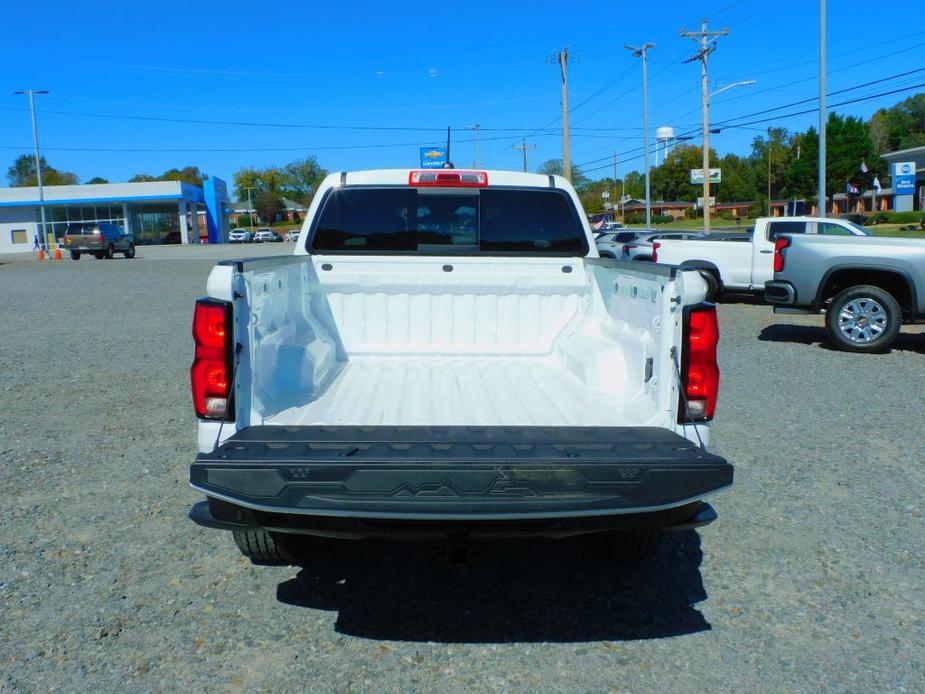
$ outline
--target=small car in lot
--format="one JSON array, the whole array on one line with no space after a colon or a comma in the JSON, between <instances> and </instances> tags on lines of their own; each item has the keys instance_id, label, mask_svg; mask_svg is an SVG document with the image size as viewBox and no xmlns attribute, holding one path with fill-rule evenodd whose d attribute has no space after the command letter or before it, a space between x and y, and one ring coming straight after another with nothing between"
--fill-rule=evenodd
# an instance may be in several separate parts
<instances>
[{"instance_id":1,"label":"small car in lot","mask_svg":"<svg viewBox=\"0 0 925 694\"><path fill-rule=\"evenodd\" d=\"M270 228L258 228L253 237L253 241L258 243L263 242L282 242L282 237Z\"/></svg>"},{"instance_id":2,"label":"small car in lot","mask_svg":"<svg viewBox=\"0 0 925 694\"><path fill-rule=\"evenodd\" d=\"M112 259L115 253L122 253L125 258L135 258L134 236L126 232L122 227L115 224L104 222L70 223L62 240L65 249L70 252L71 259L78 260L82 254L92 255L99 259Z\"/></svg>"},{"instance_id":3,"label":"small car in lot","mask_svg":"<svg viewBox=\"0 0 925 694\"><path fill-rule=\"evenodd\" d=\"M247 243L253 241L253 235L251 231L243 228L235 228L230 231L228 238L229 243Z\"/></svg>"},{"instance_id":4,"label":"small car in lot","mask_svg":"<svg viewBox=\"0 0 925 694\"><path fill-rule=\"evenodd\" d=\"M288 231L284 239L288 242L297 242L299 238L300 234L300 229L294 229Z\"/></svg>"}]
</instances>

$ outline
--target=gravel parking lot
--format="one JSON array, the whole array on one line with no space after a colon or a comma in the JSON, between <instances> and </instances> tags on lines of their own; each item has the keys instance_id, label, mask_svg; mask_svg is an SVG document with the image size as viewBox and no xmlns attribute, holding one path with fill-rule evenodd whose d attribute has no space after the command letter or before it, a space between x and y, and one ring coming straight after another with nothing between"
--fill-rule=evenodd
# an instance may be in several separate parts
<instances>
[{"instance_id":1,"label":"gravel parking lot","mask_svg":"<svg viewBox=\"0 0 925 694\"><path fill-rule=\"evenodd\" d=\"M713 448L737 466L735 486L712 500L721 517L715 525L669 539L652 560L626 569L589 557L579 542L487 545L465 566L450 566L427 547L375 543L333 544L305 567L254 567L240 557L228 534L196 528L185 515L200 496L186 484L187 467L195 452L195 425L188 389L191 309L217 256L290 253L290 244L254 247L140 248L136 260L46 262L0 259L0 490L0 691L222 691L652 691L925 691L925 423L925 330L908 327L890 354L866 356L827 349L821 317L774 316L769 308L744 301L721 305L723 383Z\"/></svg>"}]
</instances>

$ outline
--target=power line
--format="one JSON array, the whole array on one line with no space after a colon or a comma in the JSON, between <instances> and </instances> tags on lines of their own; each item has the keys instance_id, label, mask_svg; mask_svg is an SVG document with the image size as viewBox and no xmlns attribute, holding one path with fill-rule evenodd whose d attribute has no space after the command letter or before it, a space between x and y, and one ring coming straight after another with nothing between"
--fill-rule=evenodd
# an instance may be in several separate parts
<instances>
[{"instance_id":1,"label":"power line","mask_svg":"<svg viewBox=\"0 0 925 694\"><path fill-rule=\"evenodd\" d=\"M855 98L828 105L830 109L861 102L925 87L925 81L901 88ZM775 115L768 118L723 126L727 128L742 128L759 123L796 117L816 112L818 110L814 108L792 113ZM611 163L607 163L596 167L582 169L582 173L587 173L611 167ZM643 158L643 154L636 155L618 160L618 165ZM698 135L696 130L690 130L682 134L683 137ZM594 163L598 161L612 161L612 156L607 156L589 163ZM643 148L637 148L628 152L636 151Z\"/></svg>"},{"instance_id":2,"label":"power line","mask_svg":"<svg viewBox=\"0 0 925 694\"><path fill-rule=\"evenodd\" d=\"M818 99L818 97L809 98L765 109L751 113L733 117L715 123L716 126L731 127L731 122L762 115L812 102ZM834 91L829 93L828 96L834 96L866 87L925 71L925 68L917 68L912 70ZM588 164L611 159L607 156L577 164L579 166L584 166ZM694 111L690 111L672 120L677 120ZM689 131L699 134L701 127L694 131Z\"/></svg>"},{"instance_id":3,"label":"power line","mask_svg":"<svg viewBox=\"0 0 925 694\"><path fill-rule=\"evenodd\" d=\"M122 153L156 153L161 152L172 153L243 152L305 151L345 150L427 146L445 143L445 140L428 142L379 143L371 144L316 146L258 147L250 148L112 148L90 147L43 147L43 150L61 151L101 152ZM481 141L520 140L521 136L508 136L505 137L480 138ZM0 145L0 149L18 150L32 148L7 145ZM545 133L537 136L542 137L556 137L559 133ZM457 143L473 143L475 139L453 140Z\"/></svg>"}]
</instances>

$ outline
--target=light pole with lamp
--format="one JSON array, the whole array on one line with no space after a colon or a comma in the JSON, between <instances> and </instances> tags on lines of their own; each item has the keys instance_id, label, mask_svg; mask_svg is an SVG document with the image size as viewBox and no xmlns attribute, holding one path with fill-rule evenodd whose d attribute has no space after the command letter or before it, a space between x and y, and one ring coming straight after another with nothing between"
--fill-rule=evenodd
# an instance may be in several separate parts
<instances>
[{"instance_id":1,"label":"light pole with lamp","mask_svg":"<svg viewBox=\"0 0 925 694\"><path fill-rule=\"evenodd\" d=\"M29 99L34 145L35 164L41 216L41 240L39 244L39 251L43 250L48 242L47 235L46 212L44 198L44 194L41 171L41 166L34 97L36 94L43 95L51 93L46 90L39 90L27 89L29 90L15 91L14 94L21 95L28 95Z\"/></svg>"},{"instance_id":2,"label":"light pole with lamp","mask_svg":"<svg viewBox=\"0 0 925 694\"><path fill-rule=\"evenodd\" d=\"M255 189L255 187L246 187L245 190L247 190L248 198L248 206L249 220L252 228L255 226L254 221L254 212L251 194L251 191Z\"/></svg>"},{"instance_id":3,"label":"light pole with lamp","mask_svg":"<svg viewBox=\"0 0 925 694\"><path fill-rule=\"evenodd\" d=\"M647 77L647 51L655 47L655 43L646 43L639 47L628 45L623 46L636 57L642 59L643 106L643 126L645 178L646 228L651 228L651 206L648 131L648 100Z\"/></svg>"}]
</instances>

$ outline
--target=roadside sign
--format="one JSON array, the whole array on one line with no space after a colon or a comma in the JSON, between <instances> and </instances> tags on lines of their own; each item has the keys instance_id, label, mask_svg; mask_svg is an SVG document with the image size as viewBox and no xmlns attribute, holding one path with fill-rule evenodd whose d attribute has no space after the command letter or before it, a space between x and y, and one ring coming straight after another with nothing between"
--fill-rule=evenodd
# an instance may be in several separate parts
<instances>
[{"instance_id":1,"label":"roadside sign","mask_svg":"<svg viewBox=\"0 0 925 694\"><path fill-rule=\"evenodd\" d=\"M443 168L447 161L447 151L446 147L422 147L420 150L420 164L421 168L429 169L436 168Z\"/></svg>"},{"instance_id":2,"label":"roadside sign","mask_svg":"<svg viewBox=\"0 0 925 694\"><path fill-rule=\"evenodd\" d=\"M893 164L893 186L895 195L911 195L915 194L916 171L916 162L900 162Z\"/></svg>"},{"instance_id":3,"label":"roadside sign","mask_svg":"<svg viewBox=\"0 0 925 694\"><path fill-rule=\"evenodd\" d=\"M702 185L704 182L703 168L699 169L690 169L690 183L694 185ZM709 182L712 184L717 184L721 183L721 168L710 168L710 178Z\"/></svg>"},{"instance_id":4,"label":"roadside sign","mask_svg":"<svg viewBox=\"0 0 925 694\"><path fill-rule=\"evenodd\" d=\"M711 208L716 206L716 197L712 195L709 199L709 204ZM697 198L696 206L698 209L703 207L703 196Z\"/></svg>"}]
</instances>

